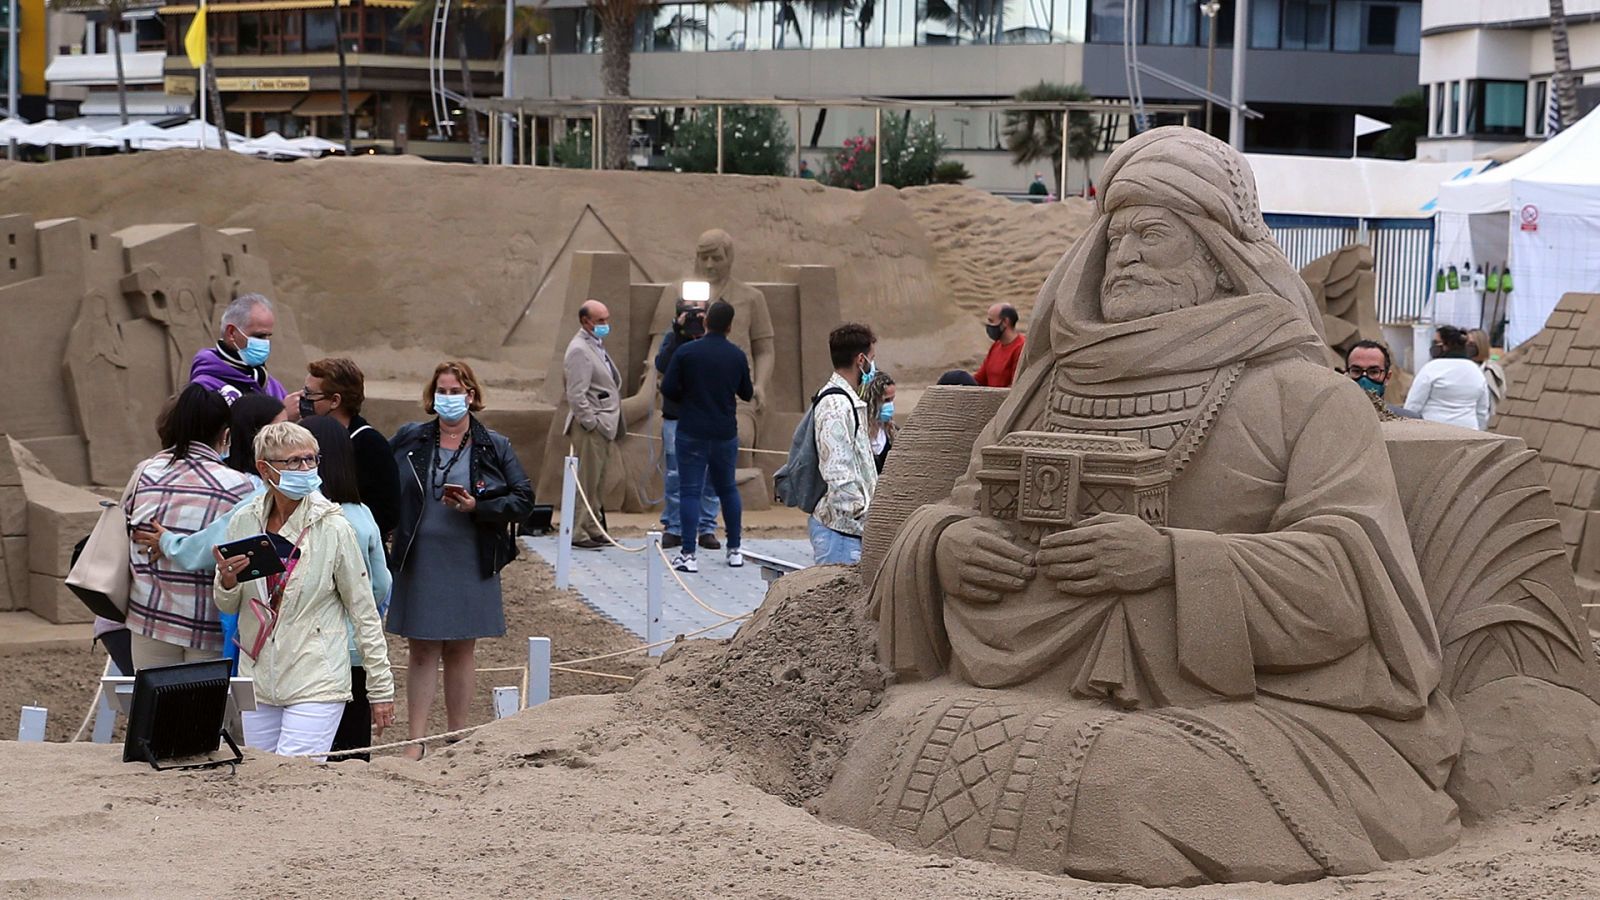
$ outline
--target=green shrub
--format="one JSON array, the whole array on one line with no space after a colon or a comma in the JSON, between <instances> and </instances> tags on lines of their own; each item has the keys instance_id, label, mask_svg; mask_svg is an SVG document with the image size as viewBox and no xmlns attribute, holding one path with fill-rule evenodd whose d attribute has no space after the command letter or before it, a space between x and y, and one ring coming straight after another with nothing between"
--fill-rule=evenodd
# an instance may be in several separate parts
<instances>
[{"instance_id":1,"label":"green shrub","mask_svg":"<svg viewBox=\"0 0 1600 900\"><path fill-rule=\"evenodd\" d=\"M945 160L936 165L933 176L933 183L940 184L960 184L972 178L973 174L958 160Z\"/></svg>"},{"instance_id":2,"label":"green shrub","mask_svg":"<svg viewBox=\"0 0 1600 900\"><path fill-rule=\"evenodd\" d=\"M723 109L723 172L730 174L757 175L787 175L793 158L794 148L786 122L779 109L775 107L730 106ZM691 118L677 127L671 143L666 148L668 161L674 169L689 172L717 172L716 114L713 108L702 108Z\"/></svg>"},{"instance_id":3,"label":"green shrub","mask_svg":"<svg viewBox=\"0 0 1600 900\"><path fill-rule=\"evenodd\" d=\"M947 149L931 118L914 121L903 115L885 119L882 130L884 150L882 169L882 184L901 188L931 184ZM845 141L842 150L827 159L819 180L831 186L860 190L873 187L876 146L872 138L859 135Z\"/></svg>"},{"instance_id":4,"label":"green shrub","mask_svg":"<svg viewBox=\"0 0 1600 900\"><path fill-rule=\"evenodd\" d=\"M562 138L555 143L553 149L554 162L556 167L584 169L592 168L592 152L593 146L592 129L588 122L578 126L568 128Z\"/></svg>"}]
</instances>

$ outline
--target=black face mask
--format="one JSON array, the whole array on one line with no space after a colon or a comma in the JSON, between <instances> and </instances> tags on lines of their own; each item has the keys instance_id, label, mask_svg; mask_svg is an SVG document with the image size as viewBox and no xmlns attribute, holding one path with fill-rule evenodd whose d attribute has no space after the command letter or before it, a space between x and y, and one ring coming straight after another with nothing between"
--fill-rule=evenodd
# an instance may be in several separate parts
<instances>
[{"instance_id":1,"label":"black face mask","mask_svg":"<svg viewBox=\"0 0 1600 900\"><path fill-rule=\"evenodd\" d=\"M989 324L985 323L985 332L990 340L995 341L999 340L1003 333L1003 326L999 324Z\"/></svg>"},{"instance_id":2,"label":"black face mask","mask_svg":"<svg viewBox=\"0 0 1600 900\"><path fill-rule=\"evenodd\" d=\"M312 417L316 415L313 401L303 394L299 397L298 404L298 410L300 418L304 419Z\"/></svg>"}]
</instances>

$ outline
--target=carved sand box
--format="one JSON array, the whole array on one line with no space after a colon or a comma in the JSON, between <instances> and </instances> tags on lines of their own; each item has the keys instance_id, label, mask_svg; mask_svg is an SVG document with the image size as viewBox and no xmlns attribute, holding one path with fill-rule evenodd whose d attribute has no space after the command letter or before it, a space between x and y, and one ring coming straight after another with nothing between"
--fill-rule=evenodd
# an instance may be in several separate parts
<instances>
[{"instance_id":1,"label":"carved sand box","mask_svg":"<svg viewBox=\"0 0 1600 900\"><path fill-rule=\"evenodd\" d=\"M1498 406L1491 431L1520 438L1541 456L1561 527L1561 537L1586 604L1600 604L1600 294L1571 293L1562 298L1543 330L1513 352L1506 366L1510 386L1507 398ZM1590 633L1600 632L1600 608L1588 607Z\"/></svg>"},{"instance_id":2,"label":"carved sand box","mask_svg":"<svg viewBox=\"0 0 1600 900\"><path fill-rule=\"evenodd\" d=\"M897 844L1098 880L1164 885L1253 880L1295 881L1374 870L1386 861L1430 855L1454 844L1462 821L1564 790L1597 755L1597 673L1537 458L1516 441L1417 422L1381 422L1362 390L1327 366L1322 310L1269 235L1256 202L1253 175L1237 152L1195 130L1162 127L1126 143L1106 164L1098 218L1042 289L1019 381L994 413L958 393L929 389L892 454L867 532L888 537L887 552L863 560L883 663L901 678L842 765L819 810ZM968 457L960 477L913 471L931 452ZM917 442L934 432L945 442L934 449Z\"/></svg>"}]
</instances>

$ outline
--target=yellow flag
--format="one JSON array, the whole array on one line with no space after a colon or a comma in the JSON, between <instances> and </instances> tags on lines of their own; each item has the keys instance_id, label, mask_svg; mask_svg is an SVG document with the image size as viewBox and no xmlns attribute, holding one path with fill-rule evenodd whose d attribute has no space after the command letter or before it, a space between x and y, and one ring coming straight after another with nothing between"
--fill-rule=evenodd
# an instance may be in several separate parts
<instances>
[{"instance_id":1,"label":"yellow flag","mask_svg":"<svg viewBox=\"0 0 1600 900\"><path fill-rule=\"evenodd\" d=\"M191 66L198 69L207 62L207 46L206 3L202 0L197 13L185 36L184 43L187 58Z\"/></svg>"}]
</instances>

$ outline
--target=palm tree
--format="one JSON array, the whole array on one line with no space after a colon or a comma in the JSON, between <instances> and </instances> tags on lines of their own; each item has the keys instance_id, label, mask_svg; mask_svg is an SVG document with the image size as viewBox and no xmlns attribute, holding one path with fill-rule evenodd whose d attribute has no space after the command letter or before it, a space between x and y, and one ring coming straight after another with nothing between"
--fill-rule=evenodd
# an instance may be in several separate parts
<instances>
[{"instance_id":1,"label":"palm tree","mask_svg":"<svg viewBox=\"0 0 1600 900\"><path fill-rule=\"evenodd\" d=\"M1564 0L1549 0L1552 45L1554 61L1551 88L1558 104L1562 128L1569 127L1577 121L1579 116L1576 84L1572 70Z\"/></svg>"},{"instance_id":2,"label":"palm tree","mask_svg":"<svg viewBox=\"0 0 1600 900\"><path fill-rule=\"evenodd\" d=\"M1046 158L1051 159L1053 176L1057 182L1057 196L1064 196L1065 185L1060 177L1063 146L1060 112L1046 109L1011 110L1006 113L1005 134L1006 143L1016 163L1024 165ZM1087 162L1095 153L1100 128L1091 113L1073 112L1068 115L1065 148L1069 158ZM1013 97L1016 101L1030 103L1092 100L1092 95L1080 84L1041 83L1020 91Z\"/></svg>"},{"instance_id":3,"label":"palm tree","mask_svg":"<svg viewBox=\"0 0 1600 900\"><path fill-rule=\"evenodd\" d=\"M483 164L485 160L483 138L478 125L477 114L470 106L474 98L469 59L466 32L467 3L463 0L450 0L448 28L454 31L462 84L462 91L467 103L466 117L473 164ZM402 28L421 28L430 26L439 0L416 0L398 25ZM503 6L476 6L470 11L488 23L503 21Z\"/></svg>"},{"instance_id":4,"label":"palm tree","mask_svg":"<svg viewBox=\"0 0 1600 900\"><path fill-rule=\"evenodd\" d=\"M126 0L51 0L51 8L63 12L85 14L97 12L103 12L110 31L115 65L120 124L126 126L129 122L127 107L127 89L121 39L121 33L126 7Z\"/></svg>"}]
</instances>

